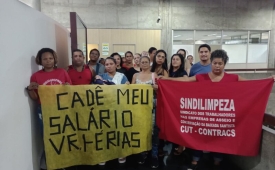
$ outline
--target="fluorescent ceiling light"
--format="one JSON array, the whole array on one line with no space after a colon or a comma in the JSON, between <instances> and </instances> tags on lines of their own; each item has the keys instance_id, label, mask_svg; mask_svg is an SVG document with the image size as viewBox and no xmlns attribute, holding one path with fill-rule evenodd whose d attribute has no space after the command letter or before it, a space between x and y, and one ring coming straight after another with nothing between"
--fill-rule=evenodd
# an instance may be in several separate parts
<instances>
[{"instance_id":1,"label":"fluorescent ceiling light","mask_svg":"<svg viewBox=\"0 0 275 170\"><path fill-rule=\"evenodd\" d=\"M176 35L173 37L180 37L182 35Z\"/></svg>"}]
</instances>

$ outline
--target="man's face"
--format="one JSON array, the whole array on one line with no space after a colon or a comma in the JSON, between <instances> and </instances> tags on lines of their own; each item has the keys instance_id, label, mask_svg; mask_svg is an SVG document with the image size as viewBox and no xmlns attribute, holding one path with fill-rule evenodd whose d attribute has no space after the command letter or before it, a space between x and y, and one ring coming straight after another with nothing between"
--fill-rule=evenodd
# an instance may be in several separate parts
<instances>
[{"instance_id":1,"label":"man's face","mask_svg":"<svg viewBox=\"0 0 275 170\"><path fill-rule=\"evenodd\" d=\"M73 55L72 59L73 65L80 66L84 64L84 55L83 57L82 52L77 51L73 53Z\"/></svg>"},{"instance_id":2,"label":"man's face","mask_svg":"<svg viewBox=\"0 0 275 170\"><path fill-rule=\"evenodd\" d=\"M93 50L92 52L91 50L90 57L91 62L92 61L96 61L96 63L99 57L99 53L95 50Z\"/></svg>"},{"instance_id":3,"label":"man's face","mask_svg":"<svg viewBox=\"0 0 275 170\"><path fill-rule=\"evenodd\" d=\"M125 56L126 61L129 65L130 64L133 62L133 55L131 53L127 53Z\"/></svg>"},{"instance_id":4,"label":"man's face","mask_svg":"<svg viewBox=\"0 0 275 170\"><path fill-rule=\"evenodd\" d=\"M210 58L210 54L211 54L209 50L207 49L209 48L203 47L201 48L200 48L199 52L199 56L201 61L208 61Z\"/></svg>"}]
</instances>

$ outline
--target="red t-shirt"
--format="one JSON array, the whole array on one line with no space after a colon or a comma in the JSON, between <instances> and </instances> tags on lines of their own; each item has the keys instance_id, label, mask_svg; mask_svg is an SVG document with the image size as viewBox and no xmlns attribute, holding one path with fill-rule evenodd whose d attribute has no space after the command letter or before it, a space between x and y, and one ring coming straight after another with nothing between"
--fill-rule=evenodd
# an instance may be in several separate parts
<instances>
[{"instance_id":1,"label":"red t-shirt","mask_svg":"<svg viewBox=\"0 0 275 170\"><path fill-rule=\"evenodd\" d=\"M222 79L221 78L220 82L237 82L239 78L238 75L234 74L230 74L224 73L224 75ZM212 81L209 76L207 72L206 74L200 74L196 75L196 80L197 82L208 81L212 82Z\"/></svg>"},{"instance_id":2,"label":"red t-shirt","mask_svg":"<svg viewBox=\"0 0 275 170\"><path fill-rule=\"evenodd\" d=\"M76 71L72 65L70 65L68 70L68 74L72 82L72 85L80 85L91 84L92 77L92 73L89 67L90 66L85 65L83 71L79 72L77 70Z\"/></svg>"},{"instance_id":3,"label":"red t-shirt","mask_svg":"<svg viewBox=\"0 0 275 170\"><path fill-rule=\"evenodd\" d=\"M39 84L40 85L59 85L63 84L67 82L67 83L72 84L71 80L68 74L64 69L57 68L50 72L46 72L42 70L40 70L33 74L30 79L30 82L35 82ZM38 103L41 103L39 97L38 99ZM37 94L38 96L38 92L36 89L35 91Z\"/></svg>"}]
</instances>

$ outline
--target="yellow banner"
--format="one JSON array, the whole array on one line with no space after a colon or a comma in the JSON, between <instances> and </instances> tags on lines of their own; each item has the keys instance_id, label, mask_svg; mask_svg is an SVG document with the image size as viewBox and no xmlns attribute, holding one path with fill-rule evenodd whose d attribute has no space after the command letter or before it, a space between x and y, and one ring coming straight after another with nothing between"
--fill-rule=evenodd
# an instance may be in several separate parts
<instances>
[{"instance_id":1,"label":"yellow banner","mask_svg":"<svg viewBox=\"0 0 275 170\"><path fill-rule=\"evenodd\" d=\"M63 85L61 86L39 86L39 94L42 105L42 111L44 127L44 142L48 169L57 169L77 165L94 165L106 161L121 157L125 157L129 155L138 153L151 149L152 127L153 92L151 85L104 85L100 86L92 85L87 85L75 86Z\"/></svg>"}]
</instances>

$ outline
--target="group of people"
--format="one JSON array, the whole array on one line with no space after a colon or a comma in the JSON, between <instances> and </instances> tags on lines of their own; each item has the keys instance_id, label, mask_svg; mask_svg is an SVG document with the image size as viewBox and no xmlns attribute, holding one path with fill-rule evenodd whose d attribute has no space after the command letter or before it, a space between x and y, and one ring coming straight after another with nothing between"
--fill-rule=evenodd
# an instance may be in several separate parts
<instances>
[{"instance_id":1,"label":"group of people","mask_svg":"<svg viewBox=\"0 0 275 170\"><path fill-rule=\"evenodd\" d=\"M246 79L234 74L228 74L223 70L228 61L227 53L223 50L217 50L211 53L211 47L206 44L201 44L198 50L200 61L193 65L193 56L186 56L186 51L183 49L179 49L176 54L172 55L169 66L167 54L164 50L158 50L152 46L148 51L144 51L140 54L138 53L134 54L130 51L125 52L125 62L119 53L114 53L109 57L104 60L104 65L99 62L100 52L96 49L92 49L89 54L89 62L85 64L85 58L82 51L78 49L72 50L72 64L67 69L57 68L57 55L55 51L49 48L44 48L38 51L36 58L36 63L44 68L31 75L30 83L26 88L30 97L38 102L38 106L37 113L38 113L41 127L43 129L41 106L37 90L40 85L50 85L67 84L71 85L98 84L114 85L123 84L151 84L156 91L158 89L157 80L164 79L175 81L195 81L199 82L203 81L220 82L245 81ZM159 165L158 158L164 155L163 149L164 141L158 138L159 129L153 120L152 152L151 150L151 168L158 168ZM194 150L193 155L193 160L190 164L192 169L196 169L197 165L203 151ZM223 155L219 153L214 153L215 167L219 167ZM185 147L174 144L174 154L178 155L182 153ZM147 151L139 154L138 163L143 164L147 156ZM157 93L154 93L154 103L153 118L155 121L156 105L156 97ZM118 163L126 163L126 158L119 158ZM99 165L105 165L104 161ZM269 78L275 78L274 76Z\"/></svg>"}]
</instances>

